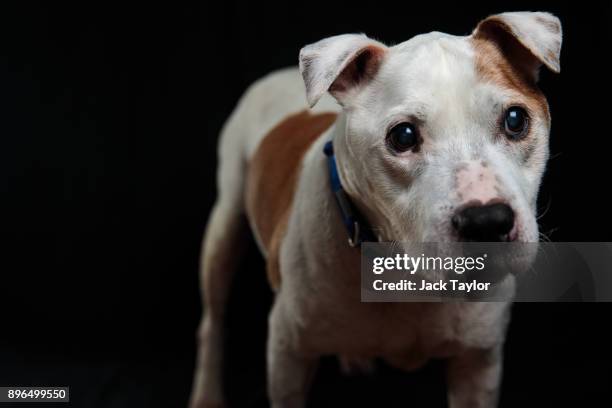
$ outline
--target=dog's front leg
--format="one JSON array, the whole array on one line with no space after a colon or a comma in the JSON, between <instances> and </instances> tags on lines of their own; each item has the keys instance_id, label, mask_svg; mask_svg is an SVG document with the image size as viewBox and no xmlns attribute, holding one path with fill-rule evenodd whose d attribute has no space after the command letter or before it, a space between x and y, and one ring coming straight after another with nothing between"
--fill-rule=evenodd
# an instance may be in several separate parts
<instances>
[{"instance_id":1,"label":"dog's front leg","mask_svg":"<svg viewBox=\"0 0 612 408\"><path fill-rule=\"evenodd\" d=\"M277 298L270 316L267 359L268 371L268 391L272 408L303 408L306 404L307 394L317 363L318 359L313 357L305 357L298 348L297 334L281 299Z\"/></svg>"},{"instance_id":2,"label":"dog's front leg","mask_svg":"<svg viewBox=\"0 0 612 408\"><path fill-rule=\"evenodd\" d=\"M492 408L497 406L502 369L502 352L501 345L488 349L471 350L450 359L448 367L448 399L450 408Z\"/></svg>"}]
</instances>

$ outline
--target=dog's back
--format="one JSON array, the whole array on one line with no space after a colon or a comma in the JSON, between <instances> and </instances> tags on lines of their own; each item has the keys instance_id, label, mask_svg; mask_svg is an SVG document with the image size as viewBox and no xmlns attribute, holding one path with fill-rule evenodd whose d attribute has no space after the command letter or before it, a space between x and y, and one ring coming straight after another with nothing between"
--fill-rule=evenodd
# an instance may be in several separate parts
<instances>
[{"instance_id":1,"label":"dog's back","mask_svg":"<svg viewBox=\"0 0 612 408\"><path fill-rule=\"evenodd\" d=\"M273 72L252 84L243 95L232 114L225 124L221 134L219 150L221 160L229 159L240 152L242 159L247 161L252 157L264 136L275 126L292 114L308 109L303 82L302 78L297 67L292 67ZM339 112L341 107L329 96L325 96L314 109L310 109L313 113L326 112Z\"/></svg>"}]
</instances>

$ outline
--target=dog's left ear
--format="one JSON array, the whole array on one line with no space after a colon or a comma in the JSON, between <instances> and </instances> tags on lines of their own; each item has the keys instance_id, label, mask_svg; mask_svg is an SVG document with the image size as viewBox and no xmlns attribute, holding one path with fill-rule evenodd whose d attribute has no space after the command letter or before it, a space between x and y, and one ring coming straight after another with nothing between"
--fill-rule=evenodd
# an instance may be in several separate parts
<instances>
[{"instance_id":1,"label":"dog's left ear","mask_svg":"<svg viewBox=\"0 0 612 408\"><path fill-rule=\"evenodd\" d=\"M510 62L526 70L528 75L537 80L539 68L543 64L555 73L560 73L560 54L562 39L562 32L560 20L550 13L542 12L509 12L491 16L480 22L472 34L473 38L491 40L497 43Z\"/></svg>"}]
</instances>

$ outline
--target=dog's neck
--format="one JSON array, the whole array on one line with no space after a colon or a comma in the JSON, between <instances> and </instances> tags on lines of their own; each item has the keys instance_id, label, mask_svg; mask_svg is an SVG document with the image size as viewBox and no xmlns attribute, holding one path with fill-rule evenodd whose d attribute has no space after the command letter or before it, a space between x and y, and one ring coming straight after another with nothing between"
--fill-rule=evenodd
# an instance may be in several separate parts
<instances>
[{"instance_id":1,"label":"dog's neck","mask_svg":"<svg viewBox=\"0 0 612 408\"><path fill-rule=\"evenodd\" d=\"M349 245L353 247L360 247L363 242L374 242L378 240L370 227L368 222L358 209L345 189L341 180L334 147L334 134L345 125L338 123L332 132L332 137L325 143L324 152L327 158L330 187L334 196L341 218L347 232ZM335 142L339 143L337 137Z\"/></svg>"},{"instance_id":2,"label":"dog's neck","mask_svg":"<svg viewBox=\"0 0 612 408\"><path fill-rule=\"evenodd\" d=\"M359 274L354 272L359 270L360 250L349 245L347 232L330 184L327 159L323 151L325 143L331 139L340 146L344 146L343 141L346 124L345 115L341 113L332 128L320 136L317 140L309 149L303 160L303 166L294 201L293 219L288 230L288 240L296 239L300 240L299 246L306 252L305 256L318 264L313 266L312 270L329 270L334 279L339 278L346 272L351 272L352 278L346 277L341 278L346 283L346 278L355 279L359 283ZM334 254L334 257L326 257L325 254Z\"/></svg>"},{"instance_id":3,"label":"dog's neck","mask_svg":"<svg viewBox=\"0 0 612 408\"><path fill-rule=\"evenodd\" d=\"M380 241L380 237L382 224L378 222L379 218L366 203L376 199L377 198L363 191L363 174L362 167L368 165L363 159L356 158L351 150L350 144L351 142L350 137L347 133L348 129L348 123L347 116L344 112L340 112L336 122L331 130L331 139L334 145L335 157L339 177L343 187L356 211L360 216L365 225L370 229L370 238L367 240L376 241Z\"/></svg>"}]
</instances>

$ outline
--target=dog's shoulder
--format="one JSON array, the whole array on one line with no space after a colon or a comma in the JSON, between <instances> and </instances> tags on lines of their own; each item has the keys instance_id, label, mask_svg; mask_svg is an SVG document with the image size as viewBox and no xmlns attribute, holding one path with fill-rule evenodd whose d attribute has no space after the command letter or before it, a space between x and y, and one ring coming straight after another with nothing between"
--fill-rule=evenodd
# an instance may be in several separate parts
<instances>
[{"instance_id":1,"label":"dog's shoulder","mask_svg":"<svg viewBox=\"0 0 612 408\"><path fill-rule=\"evenodd\" d=\"M313 142L333 124L337 117L337 113L313 113L306 110L291 115L279 123L266 134L249 162L245 190L246 210L256 237L261 247L265 251L268 265L268 277L273 288L278 288L280 281L280 274L278 268L278 251L284 236L303 156Z\"/></svg>"}]
</instances>

